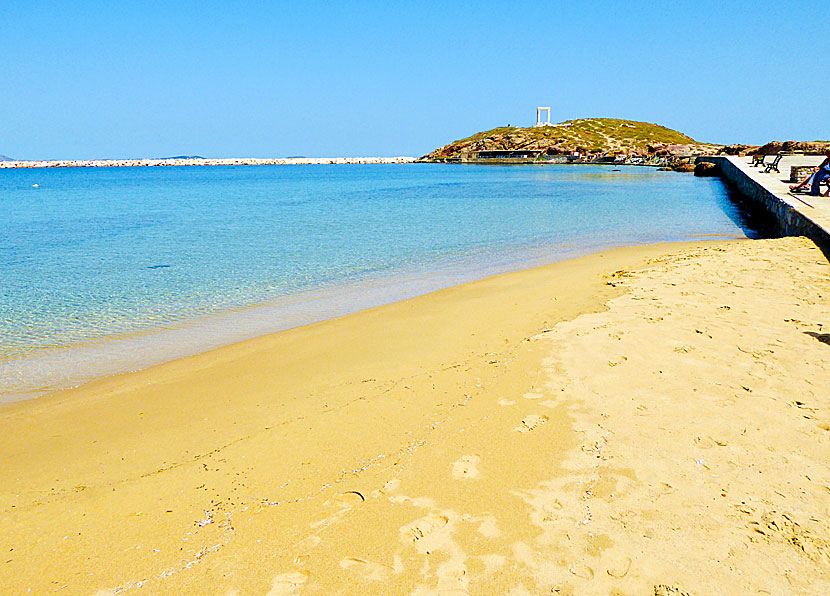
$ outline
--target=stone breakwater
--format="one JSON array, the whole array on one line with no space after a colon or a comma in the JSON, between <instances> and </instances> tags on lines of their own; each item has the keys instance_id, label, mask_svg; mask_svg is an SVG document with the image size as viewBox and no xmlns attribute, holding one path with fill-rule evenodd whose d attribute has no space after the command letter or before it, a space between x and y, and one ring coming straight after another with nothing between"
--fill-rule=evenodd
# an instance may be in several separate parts
<instances>
[{"instance_id":1,"label":"stone breakwater","mask_svg":"<svg viewBox=\"0 0 830 596\"><path fill-rule=\"evenodd\" d=\"M399 157L358 157L312 158L194 158L145 159L99 160L72 160L0 161L0 168L45 168L68 167L140 167L163 166L212 166L235 165L311 165L334 164L386 164L409 163L414 161L413 157L397 156Z\"/></svg>"}]
</instances>

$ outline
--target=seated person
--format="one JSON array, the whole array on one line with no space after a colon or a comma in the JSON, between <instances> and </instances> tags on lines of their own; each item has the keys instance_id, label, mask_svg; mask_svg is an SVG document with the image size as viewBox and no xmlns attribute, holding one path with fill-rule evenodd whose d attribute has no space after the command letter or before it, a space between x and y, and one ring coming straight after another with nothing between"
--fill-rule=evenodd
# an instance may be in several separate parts
<instances>
[{"instance_id":1,"label":"seated person","mask_svg":"<svg viewBox=\"0 0 830 596\"><path fill-rule=\"evenodd\" d=\"M811 184L810 195L817 196L820 194L820 184L825 180L830 179L830 148L825 152L826 158L817 167L812 174L811 174L798 184L790 187L791 192L804 187L809 183Z\"/></svg>"}]
</instances>

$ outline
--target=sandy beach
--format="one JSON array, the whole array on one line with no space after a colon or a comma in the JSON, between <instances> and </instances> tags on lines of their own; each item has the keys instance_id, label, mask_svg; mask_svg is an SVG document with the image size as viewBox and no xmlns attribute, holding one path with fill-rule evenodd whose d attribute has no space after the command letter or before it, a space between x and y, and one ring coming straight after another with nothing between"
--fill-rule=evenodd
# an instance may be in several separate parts
<instances>
[{"instance_id":1,"label":"sandy beach","mask_svg":"<svg viewBox=\"0 0 830 596\"><path fill-rule=\"evenodd\" d=\"M830 264L809 239L786 238L642 246L613 250L565 262L491 278L265 337L0 408L0 593L108 596L119 594L199 594L225 596L340 594L649 595L828 594L830 585Z\"/></svg>"}]
</instances>

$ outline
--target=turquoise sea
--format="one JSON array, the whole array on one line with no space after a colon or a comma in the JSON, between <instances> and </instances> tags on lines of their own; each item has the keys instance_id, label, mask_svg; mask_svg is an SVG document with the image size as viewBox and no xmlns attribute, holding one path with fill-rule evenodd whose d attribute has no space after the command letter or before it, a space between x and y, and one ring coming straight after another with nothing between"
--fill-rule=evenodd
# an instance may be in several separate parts
<instances>
[{"instance_id":1,"label":"turquoise sea","mask_svg":"<svg viewBox=\"0 0 830 596\"><path fill-rule=\"evenodd\" d=\"M350 312L493 274L569 258L614 246L726 236L757 236L760 232L721 181L639 167L583 166L496 166L409 164L144 168L79 168L0 170L0 400L31 396L49 388L70 386L99 375L135 369L259 335Z\"/></svg>"}]
</instances>

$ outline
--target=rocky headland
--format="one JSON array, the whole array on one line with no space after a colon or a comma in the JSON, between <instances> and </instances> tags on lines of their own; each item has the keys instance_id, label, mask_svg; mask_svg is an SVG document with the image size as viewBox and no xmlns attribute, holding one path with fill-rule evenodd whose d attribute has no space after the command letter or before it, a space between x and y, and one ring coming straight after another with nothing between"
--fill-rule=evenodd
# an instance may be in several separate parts
<instances>
[{"instance_id":1,"label":"rocky headland","mask_svg":"<svg viewBox=\"0 0 830 596\"><path fill-rule=\"evenodd\" d=\"M478 133L439 148L422 157L419 161L460 161L475 160L480 151L525 151L540 152L540 157L572 156L588 159L602 157L636 157L640 158L703 155L711 155L733 150L737 152L756 149L750 146L730 147L700 142L682 133L657 124L609 118L590 118L571 120L552 125L531 127L502 127Z\"/></svg>"},{"instance_id":2,"label":"rocky headland","mask_svg":"<svg viewBox=\"0 0 830 596\"><path fill-rule=\"evenodd\" d=\"M717 167L713 164L695 164L700 156L775 154L782 152L821 154L830 146L829 141L772 141L762 146L743 144L723 145L701 142L683 133L657 124L627 120L606 118L587 118L530 127L501 127L481 132L445 145L415 161L433 163L603 163L656 166L662 169L694 173L699 176L717 176Z\"/></svg>"}]
</instances>

